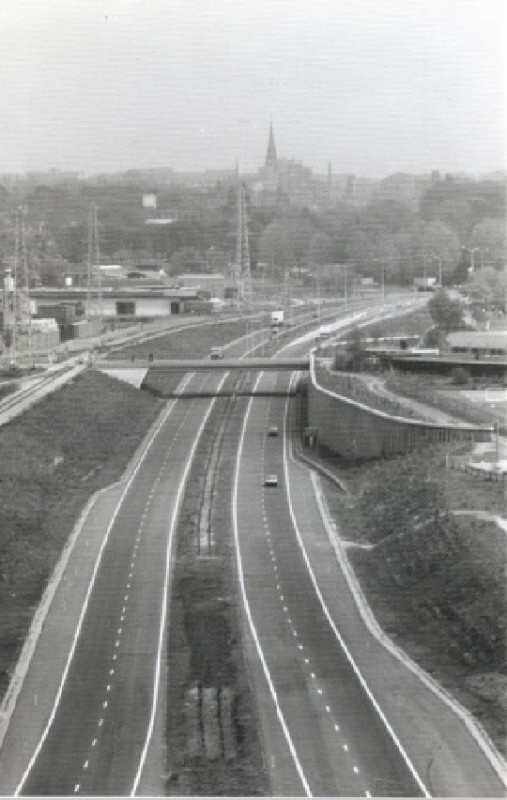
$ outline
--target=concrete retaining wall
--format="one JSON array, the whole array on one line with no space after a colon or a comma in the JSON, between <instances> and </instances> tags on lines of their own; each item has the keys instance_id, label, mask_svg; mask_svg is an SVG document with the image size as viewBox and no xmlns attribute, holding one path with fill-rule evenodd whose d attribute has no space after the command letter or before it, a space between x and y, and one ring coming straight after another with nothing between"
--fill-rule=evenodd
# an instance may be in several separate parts
<instances>
[{"instance_id":1,"label":"concrete retaining wall","mask_svg":"<svg viewBox=\"0 0 507 800\"><path fill-rule=\"evenodd\" d=\"M488 441L492 438L493 428L486 426L473 426L465 423L456 426L430 423L389 415L331 391L321 386L316 379L313 353L310 365L309 400L308 405L308 425L317 429L317 440L320 445L345 458L374 458L406 453L423 443L437 443L453 441Z\"/></svg>"}]
</instances>

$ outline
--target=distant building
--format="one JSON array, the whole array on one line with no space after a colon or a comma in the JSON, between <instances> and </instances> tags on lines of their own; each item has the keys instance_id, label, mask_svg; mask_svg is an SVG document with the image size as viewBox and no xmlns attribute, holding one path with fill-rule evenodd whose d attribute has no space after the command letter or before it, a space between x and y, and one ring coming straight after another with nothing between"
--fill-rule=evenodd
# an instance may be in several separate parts
<instances>
[{"instance_id":1,"label":"distant building","mask_svg":"<svg viewBox=\"0 0 507 800\"><path fill-rule=\"evenodd\" d=\"M437 277L430 276L428 277L415 277L413 284L415 289L420 292L427 291L431 292L435 290L438 284L438 280Z\"/></svg>"},{"instance_id":2,"label":"distant building","mask_svg":"<svg viewBox=\"0 0 507 800\"><path fill-rule=\"evenodd\" d=\"M89 296L86 288L71 288L61 289L39 288L31 291L31 299L35 305L34 312L40 316L43 308L49 306L53 308L59 304L75 304L84 309L85 316L101 316L108 319L123 318L138 318L147 319L187 312L186 302L197 299L197 291L189 287L150 287L136 286L134 287L103 287L100 297L96 286Z\"/></svg>"},{"instance_id":3,"label":"distant building","mask_svg":"<svg viewBox=\"0 0 507 800\"><path fill-rule=\"evenodd\" d=\"M181 288L189 288L195 291L199 297L214 298L224 298L226 280L224 275L219 273L186 273L172 278L173 282Z\"/></svg>"},{"instance_id":4,"label":"distant building","mask_svg":"<svg viewBox=\"0 0 507 800\"><path fill-rule=\"evenodd\" d=\"M324 181L313 176L312 169L293 159L282 159L278 157L272 122L269 130L268 143L264 165L259 169L256 177L251 185L253 203L258 206L287 204L295 206L302 206L329 205L330 190L329 185L329 176Z\"/></svg>"},{"instance_id":5,"label":"distant building","mask_svg":"<svg viewBox=\"0 0 507 800\"><path fill-rule=\"evenodd\" d=\"M477 359L497 356L498 357L507 357L507 331L458 331L447 334L444 350L451 353L472 356Z\"/></svg>"}]
</instances>

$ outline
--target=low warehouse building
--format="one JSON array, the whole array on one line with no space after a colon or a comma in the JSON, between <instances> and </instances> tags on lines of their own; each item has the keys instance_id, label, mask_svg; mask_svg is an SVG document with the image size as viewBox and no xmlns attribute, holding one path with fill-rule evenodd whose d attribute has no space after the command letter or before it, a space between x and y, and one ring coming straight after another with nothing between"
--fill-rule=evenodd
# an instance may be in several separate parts
<instances>
[{"instance_id":1,"label":"low warehouse building","mask_svg":"<svg viewBox=\"0 0 507 800\"><path fill-rule=\"evenodd\" d=\"M40 288L32 290L31 298L35 306L35 315L46 306L62 303L80 303L84 311L84 316L100 316L106 319L148 319L184 313L188 310L186 304L190 301L197 299L197 292L192 289L164 287L148 288L139 287L123 288L103 287L100 297L95 287L89 297L86 288L75 287L66 289L58 289Z\"/></svg>"},{"instance_id":2,"label":"low warehouse building","mask_svg":"<svg viewBox=\"0 0 507 800\"><path fill-rule=\"evenodd\" d=\"M445 351L455 354L467 355L474 358L506 357L507 353L507 331L459 331L448 333Z\"/></svg>"}]
</instances>

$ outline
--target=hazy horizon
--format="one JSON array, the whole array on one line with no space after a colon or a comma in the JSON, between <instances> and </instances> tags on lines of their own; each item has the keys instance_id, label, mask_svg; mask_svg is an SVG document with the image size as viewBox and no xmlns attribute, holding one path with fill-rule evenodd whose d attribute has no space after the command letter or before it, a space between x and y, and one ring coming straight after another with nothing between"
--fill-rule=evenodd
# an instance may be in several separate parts
<instances>
[{"instance_id":1,"label":"hazy horizon","mask_svg":"<svg viewBox=\"0 0 507 800\"><path fill-rule=\"evenodd\" d=\"M0 23L4 32L0 73L4 89L0 127L0 173L22 173L53 168L91 174L132 169L170 168L177 172L232 169L237 161L242 172L254 172L264 163L269 124L272 119L279 158L295 158L322 175L331 161L334 171L379 179L393 173L464 172L474 175L505 169L505 9L500 0L257 0L254 4L241 0L47 0L43 5L33 0L4 0L0 7Z\"/></svg>"}]
</instances>

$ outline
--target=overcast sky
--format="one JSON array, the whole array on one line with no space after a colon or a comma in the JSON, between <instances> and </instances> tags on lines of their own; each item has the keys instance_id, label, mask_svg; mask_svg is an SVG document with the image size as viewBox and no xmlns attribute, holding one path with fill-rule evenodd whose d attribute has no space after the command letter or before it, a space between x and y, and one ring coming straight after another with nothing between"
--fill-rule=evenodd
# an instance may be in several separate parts
<instances>
[{"instance_id":1,"label":"overcast sky","mask_svg":"<svg viewBox=\"0 0 507 800\"><path fill-rule=\"evenodd\" d=\"M233 167L237 159L242 171L255 170L264 161L269 123L272 118L279 156L298 159L318 172L325 172L330 160L334 171L381 177L396 171L423 172L435 169L476 173L505 167L505 77L506 21L504 0L0 0L1 53L0 58L0 173L52 167L90 172L166 166L178 170Z\"/></svg>"}]
</instances>

